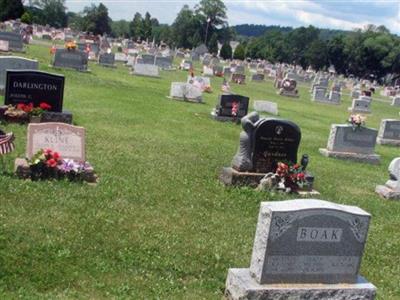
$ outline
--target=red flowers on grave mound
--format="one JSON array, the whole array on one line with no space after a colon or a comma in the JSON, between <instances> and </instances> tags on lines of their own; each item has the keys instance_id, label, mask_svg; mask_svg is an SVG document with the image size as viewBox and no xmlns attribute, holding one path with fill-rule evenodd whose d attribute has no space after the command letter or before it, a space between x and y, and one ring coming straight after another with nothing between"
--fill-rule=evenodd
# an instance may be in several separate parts
<instances>
[{"instance_id":1,"label":"red flowers on grave mound","mask_svg":"<svg viewBox=\"0 0 400 300\"><path fill-rule=\"evenodd\" d=\"M232 104L231 115L235 117L237 116L239 108L239 102L233 102Z\"/></svg>"},{"instance_id":2,"label":"red flowers on grave mound","mask_svg":"<svg viewBox=\"0 0 400 300\"><path fill-rule=\"evenodd\" d=\"M39 107L43 110L50 110L51 108L52 107L48 104L44 102L43 102L41 103L40 103Z\"/></svg>"},{"instance_id":3,"label":"red flowers on grave mound","mask_svg":"<svg viewBox=\"0 0 400 300\"><path fill-rule=\"evenodd\" d=\"M60 164L61 157L59 153L58 152L54 152L50 149L46 149L43 151L44 157L44 163L45 163L47 167L54 168L59 164Z\"/></svg>"},{"instance_id":4,"label":"red flowers on grave mound","mask_svg":"<svg viewBox=\"0 0 400 300\"><path fill-rule=\"evenodd\" d=\"M289 188L293 191L296 191L304 185L305 181L305 174L303 170L303 167L298 164L294 164L292 165L281 162L278 162L276 172L275 172L277 176L281 179L281 183L283 184L285 188Z\"/></svg>"},{"instance_id":5,"label":"red flowers on grave mound","mask_svg":"<svg viewBox=\"0 0 400 300\"><path fill-rule=\"evenodd\" d=\"M41 116L45 111L49 111L52 107L48 103L44 102L41 102L38 107L35 107L33 103L23 104L25 103L20 103L15 106L11 105L9 105L5 113L7 116L15 118L22 119L32 116Z\"/></svg>"}]
</instances>

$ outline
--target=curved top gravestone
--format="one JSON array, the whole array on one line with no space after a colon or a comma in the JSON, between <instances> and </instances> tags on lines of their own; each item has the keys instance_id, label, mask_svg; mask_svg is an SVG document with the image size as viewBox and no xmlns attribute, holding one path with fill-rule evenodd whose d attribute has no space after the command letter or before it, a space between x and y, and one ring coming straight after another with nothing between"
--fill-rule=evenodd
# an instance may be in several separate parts
<instances>
[{"instance_id":1,"label":"curved top gravestone","mask_svg":"<svg viewBox=\"0 0 400 300\"><path fill-rule=\"evenodd\" d=\"M262 119L256 123L256 127L253 133L253 141L252 162L254 171L260 173L274 172L278 162L289 162L293 164L297 162L297 153L301 137L301 129L294 123L287 120L269 118L267 119Z\"/></svg>"}]
</instances>

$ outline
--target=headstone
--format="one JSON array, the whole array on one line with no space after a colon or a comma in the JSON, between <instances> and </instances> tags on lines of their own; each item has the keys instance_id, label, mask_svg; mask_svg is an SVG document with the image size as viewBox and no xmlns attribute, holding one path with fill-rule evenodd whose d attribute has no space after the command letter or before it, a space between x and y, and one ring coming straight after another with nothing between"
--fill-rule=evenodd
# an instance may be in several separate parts
<instances>
[{"instance_id":1,"label":"headstone","mask_svg":"<svg viewBox=\"0 0 400 300\"><path fill-rule=\"evenodd\" d=\"M229 94L229 95L225 94L219 96L218 102L215 109L211 113L215 120L224 121L239 120L243 117L248 113L249 98L244 96L233 94L235 95ZM234 115L232 109L235 105L237 108L236 115Z\"/></svg>"},{"instance_id":2,"label":"headstone","mask_svg":"<svg viewBox=\"0 0 400 300\"><path fill-rule=\"evenodd\" d=\"M400 200L400 157L396 157L398 158L393 159L389 166L388 170L389 172L389 177L390 179L384 184L386 185L378 185L375 190L379 195L386 199Z\"/></svg>"},{"instance_id":3,"label":"headstone","mask_svg":"<svg viewBox=\"0 0 400 300\"><path fill-rule=\"evenodd\" d=\"M326 97L326 88L322 87L316 87L315 89L314 87L313 97L313 101L320 102L326 102L328 101Z\"/></svg>"},{"instance_id":4,"label":"headstone","mask_svg":"<svg viewBox=\"0 0 400 300\"><path fill-rule=\"evenodd\" d=\"M42 123L38 124L30 123L28 126L28 136L26 157L30 159L35 154L42 149L51 149L60 153L61 157L72 159L78 161L85 161L85 128L62 123Z\"/></svg>"},{"instance_id":5,"label":"headstone","mask_svg":"<svg viewBox=\"0 0 400 300\"><path fill-rule=\"evenodd\" d=\"M0 40L0 52L8 52L9 50L9 42L4 40Z\"/></svg>"},{"instance_id":6,"label":"headstone","mask_svg":"<svg viewBox=\"0 0 400 300\"><path fill-rule=\"evenodd\" d=\"M238 73L233 73L231 77L231 82L232 82L239 84L245 84L246 79L246 75Z\"/></svg>"},{"instance_id":7,"label":"headstone","mask_svg":"<svg viewBox=\"0 0 400 300\"><path fill-rule=\"evenodd\" d=\"M156 65L162 69L166 69L167 70L172 68L172 57L168 57L156 56L155 59L155 65Z\"/></svg>"},{"instance_id":8,"label":"headstone","mask_svg":"<svg viewBox=\"0 0 400 300\"><path fill-rule=\"evenodd\" d=\"M367 114L371 113L371 109L370 108L371 102L367 100L357 99L353 99L352 104L352 106L348 108L348 112L349 111L353 113L363 113Z\"/></svg>"},{"instance_id":9,"label":"headstone","mask_svg":"<svg viewBox=\"0 0 400 300\"><path fill-rule=\"evenodd\" d=\"M171 82L170 98L201 103L203 101L202 98L202 92L200 88L194 85L189 83L179 82Z\"/></svg>"},{"instance_id":10,"label":"headstone","mask_svg":"<svg viewBox=\"0 0 400 300\"><path fill-rule=\"evenodd\" d=\"M159 69L158 66L150 64L136 64L134 67L134 69L133 74L135 75L153 77L160 77L159 73Z\"/></svg>"},{"instance_id":11,"label":"headstone","mask_svg":"<svg viewBox=\"0 0 400 300\"><path fill-rule=\"evenodd\" d=\"M100 65L110 67L114 67L115 65L115 54L111 53L103 53L99 55L99 63Z\"/></svg>"},{"instance_id":12,"label":"headstone","mask_svg":"<svg viewBox=\"0 0 400 300\"><path fill-rule=\"evenodd\" d=\"M258 101L254 101L254 110L258 111L259 112L265 112L274 115L278 115L278 104L274 102L267 101L263 101L257 100Z\"/></svg>"},{"instance_id":13,"label":"headstone","mask_svg":"<svg viewBox=\"0 0 400 300\"><path fill-rule=\"evenodd\" d=\"M203 75L206 76L212 76L214 75L213 68L207 66L203 66Z\"/></svg>"},{"instance_id":14,"label":"headstone","mask_svg":"<svg viewBox=\"0 0 400 300\"><path fill-rule=\"evenodd\" d=\"M128 58L128 56L126 54L122 53L116 53L115 56L115 61L123 62L127 62Z\"/></svg>"},{"instance_id":15,"label":"headstone","mask_svg":"<svg viewBox=\"0 0 400 300\"><path fill-rule=\"evenodd\" d=\"M28 104L33 103L35 107L39 106L43 101L51 106L51 111L56 112L62 112L64 88L64 76L38 71L20 71L8 70L6 76L5 99L5 105L16 105L20 103Z\"/></svg>"},{"instance_id":16,"label":"headstone","mask_svg":"<svg viewBox=\"0 0 400 300\"><path fill-rule=\"evenodd\" d=\"M38 68L38 61L34 60L32 60L20 57L6 56L0 56L0 90L4 90L5 85L6 81L6 70L37 70Z\"/></svg>"},{"instance_id":17,"label":"headstone","mask_svg":"<svg viewBox=\"0 0 400 300\"><path fill-rule=\"evenodd\" d=\"M325 149L318 149L323 156L331 157L375 164L380 164L380 156L374 153L377 135L377 130L364 127L355 130L351 125L333 124L331 130L328 141L327 148Z\"/></svg>"},{"instance_id":18,"label":"headstone","mask_svg":"<svg viewBox=\"0 0 400 300\"><path fill-rule=\"evenodd\" d=\"M241 74L245 74L245 67L241 65L239 65L235 67L235 69L234 73Z\"/></svg>"},{"instance_id":19,"label":"headstone","mask_svg":"<svg viewBox=\"0 0 400 300\"><path fill-rule=\"evenodd\" d=\"M378 144L383 145L389 145L400 146L400 120L390 119L383 119L381 122L380 128L378 133L377 142Z\"/></svg>"},{"instance_id":20,"label":"headstone","mask_svg":"<svg viewBox=\"0 0 400 300\"><path fill-rule=\"evenodd\" d=\"M371 216L363 210L354 206L341 205L326 201L313 199L298 199L289 201L261 202L250 267L246 269L229 269L226 284L225 296L231 300L248 299L288 299L315 300L319 299L334 300L356 299L373 300L376 295L376 287L358 275L368 233L369 224Z\"/></svg>"},{"instance_id":21,"label":"headstone","mask_svg":"<svg viewBox=\"0 0 400 300\"><path fill-rule=\"evenodd\" d=\"M87 71L88 61L88 57L86 53L82 51L78 50L57 49L55 55L53 65L54 67L65 68L69 68L74 69L78 71Z\"/></svg>"},{"instance_id":22,"label":"headstone","mask_svg":"<svg viewBox=\"0 0 400 300\"><path fill-rule=\"evenodd\" d=\"M299 127L294 123L290 121L278 119L260 119L254 118L251 114L242 119L242 123L245 134L241 134L239 148L232 162L232 167L239 172L249 172L262 173L275 172L277 163L281 161L289 162L295 164L297 161L297 153L301 138L301 132Z\"/></svg>"},{"instance_id":23,"label":"headstone","mask_svg":"<svg viewBox=\"0 0 400 300\"><path fill-rule=\"evenodd\" d=\"M142 56L143 64L154 64L155 62L155 56L153 55L147 54L143 54Z\"/></svg>"},{"instance_id":24,"label":"headstone","mask_svg":"<svg viewBox=\"0 0 400 300\"><path fill-rule=\"evenodd\" d=\"M329 98L328 99L330 103L335 104L340 104L341 100L341 94L340 92L332 91L331 91L329 95Z\"/></svg>"},{"instance_id":25,"label":"headstone","mask_svg":"<svg viewBox=\"0 0 400 300\"><path fill-rule=\"evenodd\" d=\"M8 41L9 45L9 49L10 51L23 52L23 41L22 36L18 33L12 32L0 31L0 40L7 41Z\"/></svg>"},{"instance_id":26,"label":"headstone","mask_svg":"<svg viewBox=\"0 0 400 300\"><path fill-rule=\"evenodd\" d=\"M297 84L296 80L293 79L285 78L282 82L280 86L281 86L278 92L278 94L284 96L297 98L299 97L297 88Z\"/></svg>"},{"instance_id":27,"label":"headstone","mask_svg":"<svg viewBox=\"0 0 400 300\"><path fill-rule=\"evenodd\" d=\"M262 74L256 73L258 74L253 74L252 77L252 81L257 82L263 82L265 80L265 76L266 75Z\"/></svg>"}]
</instances>

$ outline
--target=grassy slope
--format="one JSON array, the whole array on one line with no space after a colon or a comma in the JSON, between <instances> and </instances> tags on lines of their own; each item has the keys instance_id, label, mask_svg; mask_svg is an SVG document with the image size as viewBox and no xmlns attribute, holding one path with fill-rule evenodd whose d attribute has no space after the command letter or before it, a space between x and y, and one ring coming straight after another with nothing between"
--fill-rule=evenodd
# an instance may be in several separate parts
<instances>
[{"instance_id":1,"label":"grassy slope","mask_svg":"<svg viewBox=\"0 0 400 300\"><path fill-rule=\"evenodd\" d=\"M48 49L40 46L30 46L27 56L39 59L41 70L66 74L65 107L73 112L75 122L87 129L87 157L96 168L101 180L97 187L65 182L26 182L18 180L9 174L0 177L0 297L5 298L133 298L137 299L162 298L219 299L223 291L228 267L249 267L259 205L260 201L286 199L292 196L272 196L247 189L226 189L217 180L219 168L229 165L238 145L240 126L213 121L208 115L215 104L221 82L220 78L212 79L214 93L203 96L208 104L200 105L168 100L170 82L185 80L187 72L162 72L162 79L129 76L126 68L120 65L117 69L107 69L91 64L89 74L50 69ZM249 96L253 100L267 99L278 102L281 117L295 121L301 128L303 137L299 154L307 153L311 156L310 170L316 175L316 189L321 192L321 199L359 206L373 215L361 273L378 287L378 299L400 299L400 269L399 258L400 238L400 203L380 200L374 192L375 185L387 181L387 165L399 153L397 148L378 146L376 150L382 157L382 165L374 166L324 158L318 152L318 148L325 147L331 123L341 123L347 118L350 101L347 96L340 107L312 103L307 87L300 88L301 98L297 101L276 95L272 82L263 84L249 83L243 87L234 86L233 90ZM17 125L7 125L6 130L15 132L17 150L6 157L7 170L12 170L14 158L24 156L27 128ZM369 127L378 128L381 118L398 118L398 110L384 103L373 102L373 114L368 120Z\"/></svg>"}]
</instances>

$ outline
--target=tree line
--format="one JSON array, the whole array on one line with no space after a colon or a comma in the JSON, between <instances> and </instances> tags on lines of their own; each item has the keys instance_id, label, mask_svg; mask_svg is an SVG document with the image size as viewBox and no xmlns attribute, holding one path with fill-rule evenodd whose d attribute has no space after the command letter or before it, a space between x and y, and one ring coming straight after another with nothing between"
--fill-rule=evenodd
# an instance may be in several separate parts
<instances>
[{"instance_id":1,"label":"tree line","mask_svg":"<svg viewBox=\"0 0 400 300\"><path fill-rule=\"evenodd\" d=\"M275 26L251 25L246 24L229 28L225 4L220 0L202 0L192 9L188 5L184 5L171 25L162 24L148 12L143 16L137 12L130 21L122 20L113 21L109 16L107 7L103 4L87 6L79 13L66 11L65 0L30 0L30 6L23 6L22 0L0 0L0 21L19 18L25 23L46 24L58 28L69 27L76 30L90 32L94 34L107 34L114 37L130 38L136 41L141 40L153 41L158 44L162 41L173 47L191 49L201 44L205 44L208 48L210 53L218 54L218 41L222 46L219 55L224 58L247 59L263 59L273 62L296 64L306 68L310 66L316 70L322 70L334 66L337 73L347 75L352 75L363 78L370 77L381 78L390 73L400 74L400 38L383 26L370 25L363 30L347 31L319 29L312 26L296 28ZM240 43L233 53L229 42L238 39Z\"/></svg>"}]
</instances>

